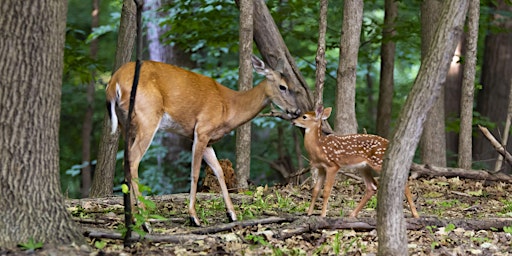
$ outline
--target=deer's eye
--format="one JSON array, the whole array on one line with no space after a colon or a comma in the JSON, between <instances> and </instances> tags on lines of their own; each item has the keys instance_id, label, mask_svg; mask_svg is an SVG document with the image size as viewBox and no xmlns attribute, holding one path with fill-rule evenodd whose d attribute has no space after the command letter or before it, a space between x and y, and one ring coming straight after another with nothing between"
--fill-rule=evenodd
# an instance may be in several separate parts
<instances>
[{"instance_id":1,"label":"deer's eye","mask_svg":"<svg viewBox=\"0 0 512 256\"><path fill-rule=\"evenodd\" d=\"M279 85L279 89L282 91L286 91L287 89L288 88L284 85Z\"/></svg>"}]
</instances>

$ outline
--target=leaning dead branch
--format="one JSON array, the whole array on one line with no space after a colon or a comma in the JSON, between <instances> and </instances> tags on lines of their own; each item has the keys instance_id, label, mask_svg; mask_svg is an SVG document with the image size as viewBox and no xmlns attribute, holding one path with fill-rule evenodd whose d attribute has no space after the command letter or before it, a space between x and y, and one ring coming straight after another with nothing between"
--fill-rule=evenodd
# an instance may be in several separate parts
<instances>
[{"instance_id":1,"label":"leaning dead branch","mask_svg":"<svg viewBox=\"0 0 512 256\"><path fill-rule=\"evenodd\" d=\"M484 135L491 143L497 152L503 156L507 162L508 164L512 166L512 155L506 151L506 150L502 144L493 136L487 128L482 126L478 125L479 128Z\"/></svg>"}]
</instances>

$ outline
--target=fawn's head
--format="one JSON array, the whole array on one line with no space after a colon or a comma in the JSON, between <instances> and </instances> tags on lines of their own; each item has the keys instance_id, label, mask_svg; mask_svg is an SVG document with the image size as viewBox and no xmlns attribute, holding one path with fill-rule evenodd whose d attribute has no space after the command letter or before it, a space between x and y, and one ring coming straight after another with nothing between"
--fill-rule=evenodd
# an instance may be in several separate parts
<instances>
[{"instance_id":1,"label":"fawn's head","mask_svg":"<svg viewBox=\"0 0 512 256\"><path fill-rule=\"evenodd\" d=\"M306 133L310 128L320 127L322 121L327 119L330 115L333 108L329 107L324 109L323 106L319 106L316 110L315 112L311 111L305 113L292 121L292 123L296 126L301 127L306 129Z\"/></svg>"}]
</instances>

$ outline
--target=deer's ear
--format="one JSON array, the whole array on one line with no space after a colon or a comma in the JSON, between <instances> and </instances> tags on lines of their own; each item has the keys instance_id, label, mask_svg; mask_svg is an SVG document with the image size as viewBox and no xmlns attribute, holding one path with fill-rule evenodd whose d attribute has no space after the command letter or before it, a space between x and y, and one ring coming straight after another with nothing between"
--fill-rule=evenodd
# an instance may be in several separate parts
<instances>
[{"instance_id":1,"label":"deer's ear","mask_svg":"<svg viewBox=\"0 0 512 256\"><path fill-rule=\"evenodd\" d=\"M331 114L332 110L332 108L330 107L326 108L323 111L322 116L322 120L324 120L328 119Z\"/></svg>"},{"instance_id":2,"label":"deer's ear","mask_svg":"<svg viewBox=\"0 0 512 256\"><path fill-rule=\"evenodd\" d=\"M316 119L320 119L323 113L323 109L324 110L322 105L318 105L320 106L317 106L315 113L316 117Z\"/></svg>"}]
</instances>

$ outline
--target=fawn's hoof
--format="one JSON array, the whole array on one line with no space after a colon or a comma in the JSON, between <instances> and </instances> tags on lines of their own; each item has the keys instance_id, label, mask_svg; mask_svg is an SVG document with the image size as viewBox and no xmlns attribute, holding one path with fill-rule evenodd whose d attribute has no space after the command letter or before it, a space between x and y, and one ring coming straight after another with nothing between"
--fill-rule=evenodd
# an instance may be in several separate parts
<instances>
[{"instance_id":1,"label":"fawn's hoof","mask_svg":"<svg viewBox=\"0 0 512 256\"><path fill-rule=\"evenodd\" d=\"M152 233L152 228L149 222L144 222L142 225L142 229L146 232L148 233Z\"/></svg>"}]
</instances>

